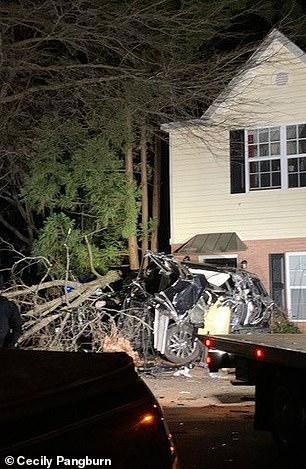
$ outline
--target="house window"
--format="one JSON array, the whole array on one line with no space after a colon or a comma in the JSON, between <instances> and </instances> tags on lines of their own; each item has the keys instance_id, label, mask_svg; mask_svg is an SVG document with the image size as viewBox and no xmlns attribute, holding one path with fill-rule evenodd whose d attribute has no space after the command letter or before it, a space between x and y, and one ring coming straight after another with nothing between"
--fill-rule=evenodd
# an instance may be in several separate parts
<instances>
[{"instance_id":1,"label":"house window","mask_svg":"<svg viewBox=\"0 0 306 469\"><path fill-rule=\"evenodd\" d=\"M298 125L291 125L286 127L286 149L288 160L288 187L302 187L306 186L306 124L300 124Z\"/></svg>"},{"instance_id":2,"label":"house window","mask_svg":"<svg viewBox=\"0 0 306 469\"><path fill-rule=\"evenodd\" d=\"M245 131L244 147L246 191L251 191L282 188L283 189L291 188L306 187L306 123L295 124L251 129ZM232 194L239 191L231 190ZM240 187L244 187L242 182Z\"/></svg>"},{"instance_id":3,"label":"house window","mask_svg":"<svg viewBox=\"0 0 306 469\"><path fill-rule=\"evenodd\" d=\"M306 320L306 252L296 252L294 253L286 253L286 271L287 293L287 300L289 315L292 320Z\"/></svg>"},{"instance_id":4,"label":"house window","mask_svg":"<svg viewBox=\"0 0 306 469\"><path fill-rule=\"evenodd\" d=\"M280 148L281 142L280 131L280 127L272 127L270 128L265 128L249 130L247 132L247 152L249 176L249 190L281 188L281 171Z\"/></svg>"}]
</instances>

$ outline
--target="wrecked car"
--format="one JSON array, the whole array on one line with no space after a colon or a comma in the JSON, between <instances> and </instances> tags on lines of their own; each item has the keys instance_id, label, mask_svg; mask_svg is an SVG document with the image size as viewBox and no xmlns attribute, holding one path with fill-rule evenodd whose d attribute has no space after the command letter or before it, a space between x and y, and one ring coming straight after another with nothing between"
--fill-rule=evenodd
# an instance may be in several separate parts
<instances>
[{"instance_id":1,"label":"wrecked car","mask_svg":"<svg viewBox=\"0 0 306 469\"><path fill-rule=\"evenodd\" d=\"M123 303L121 313L121 330L136 351L146 359L150 353L158 352L169 361L178 365L183 365L195 360L203 350L198 335L204 333L233 333L262 331L269 332L269 321L274 303L268 295L259 278L245 270L232 268L225 268L203 264L180 261L171 255L147 251L144 257L136 278L129 284Z\"/></svg>"}]
</instances>

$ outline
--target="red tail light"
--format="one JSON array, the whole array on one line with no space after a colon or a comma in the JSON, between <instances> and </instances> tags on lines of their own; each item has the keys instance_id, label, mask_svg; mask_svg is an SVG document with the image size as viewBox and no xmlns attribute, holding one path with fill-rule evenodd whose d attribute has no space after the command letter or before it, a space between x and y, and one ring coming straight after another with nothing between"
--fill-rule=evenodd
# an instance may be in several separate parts
<instances>
[{"instance_id":1,"label":"red tail light","mask_svg":"<svg viewBox=\"0 0 306 469\"><path fill-rule=\"evenodd\" d=\"M206 339L205 340L205 346L210 349L213 349L214 347L214 343L213 339L209 338L208 338Z\"/></svg>"},{"instance_id":2,"label":"red tail light","mask_svg":"<svg viewBox=\"0 0 306 469\"><path fill-rule=\"evenodd\" d=\"M264 355L264 350L261 348L256 348L255 351L255 357L258 359L263 359L265 354Z\"/></svg>"}]
</instances>

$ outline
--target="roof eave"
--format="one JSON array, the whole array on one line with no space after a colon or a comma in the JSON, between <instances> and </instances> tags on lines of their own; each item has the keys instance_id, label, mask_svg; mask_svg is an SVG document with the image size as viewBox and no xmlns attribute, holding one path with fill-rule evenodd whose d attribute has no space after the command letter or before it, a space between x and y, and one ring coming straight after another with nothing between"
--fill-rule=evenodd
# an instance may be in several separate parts
<instances>
[{"instance_id":1,"label":"roof eave","mask_svg":"<svg viewBox=\"0 0 306 469\"><path fill-rule=\"evenodd\" d=\"M165 132L170 132L174 130L179 129L195 127L199 127L206 126L210 124L210 119L206 117L203 117L199 119L194 119L183 121L178 121L166 123L160 125L160 129Z\"/></svg>"}]
</instances>

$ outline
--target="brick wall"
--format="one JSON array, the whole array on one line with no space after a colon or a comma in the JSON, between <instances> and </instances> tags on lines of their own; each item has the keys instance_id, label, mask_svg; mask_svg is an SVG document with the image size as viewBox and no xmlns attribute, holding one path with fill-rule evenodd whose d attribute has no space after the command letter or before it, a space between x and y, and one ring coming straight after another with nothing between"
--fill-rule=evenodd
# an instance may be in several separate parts
<instances>
[{"instance_id":1,"label":"brick wall","mask_svg":"<svg viewBox=\"0 0 306 469\"><path fill-rule=\"evenodd\" d=\"M302 333L306 333L306 322L301 322L299 321L295 323Z\"/></svg>"},{"instance_id":2,"label":"brick wall","mask_svg":"<svg viewBox=\"0 0 306 469\"><path fill-rule=\"evenodd\" d=\"M248 250L238 254L239 262L245 259L248 261L248 265L247 270L256 274L260 277L268 291L270 291L269 261L269 254L273 254L291 252L306 251L306 237L304 238L278 239L260 240L242 240L247 246Z\"/></svg>"},{"instance_id":3,"label":"brick wall","mask_svg":"<svg viewBox=\"0 0 306 469\"><path fill-rule=\"evenodd\" d=\"M268 292L270 292L269 255L272 254L292 252L306 251L306 238L292 238L290 239L254 240L244 241L248 248L244 253L239 253L239 260L247 259L248 263L248 270L257 274L263 282ZM306 322L297 321L296 324L303 333L306 333Z\"/></svg>"}]
</instances>

